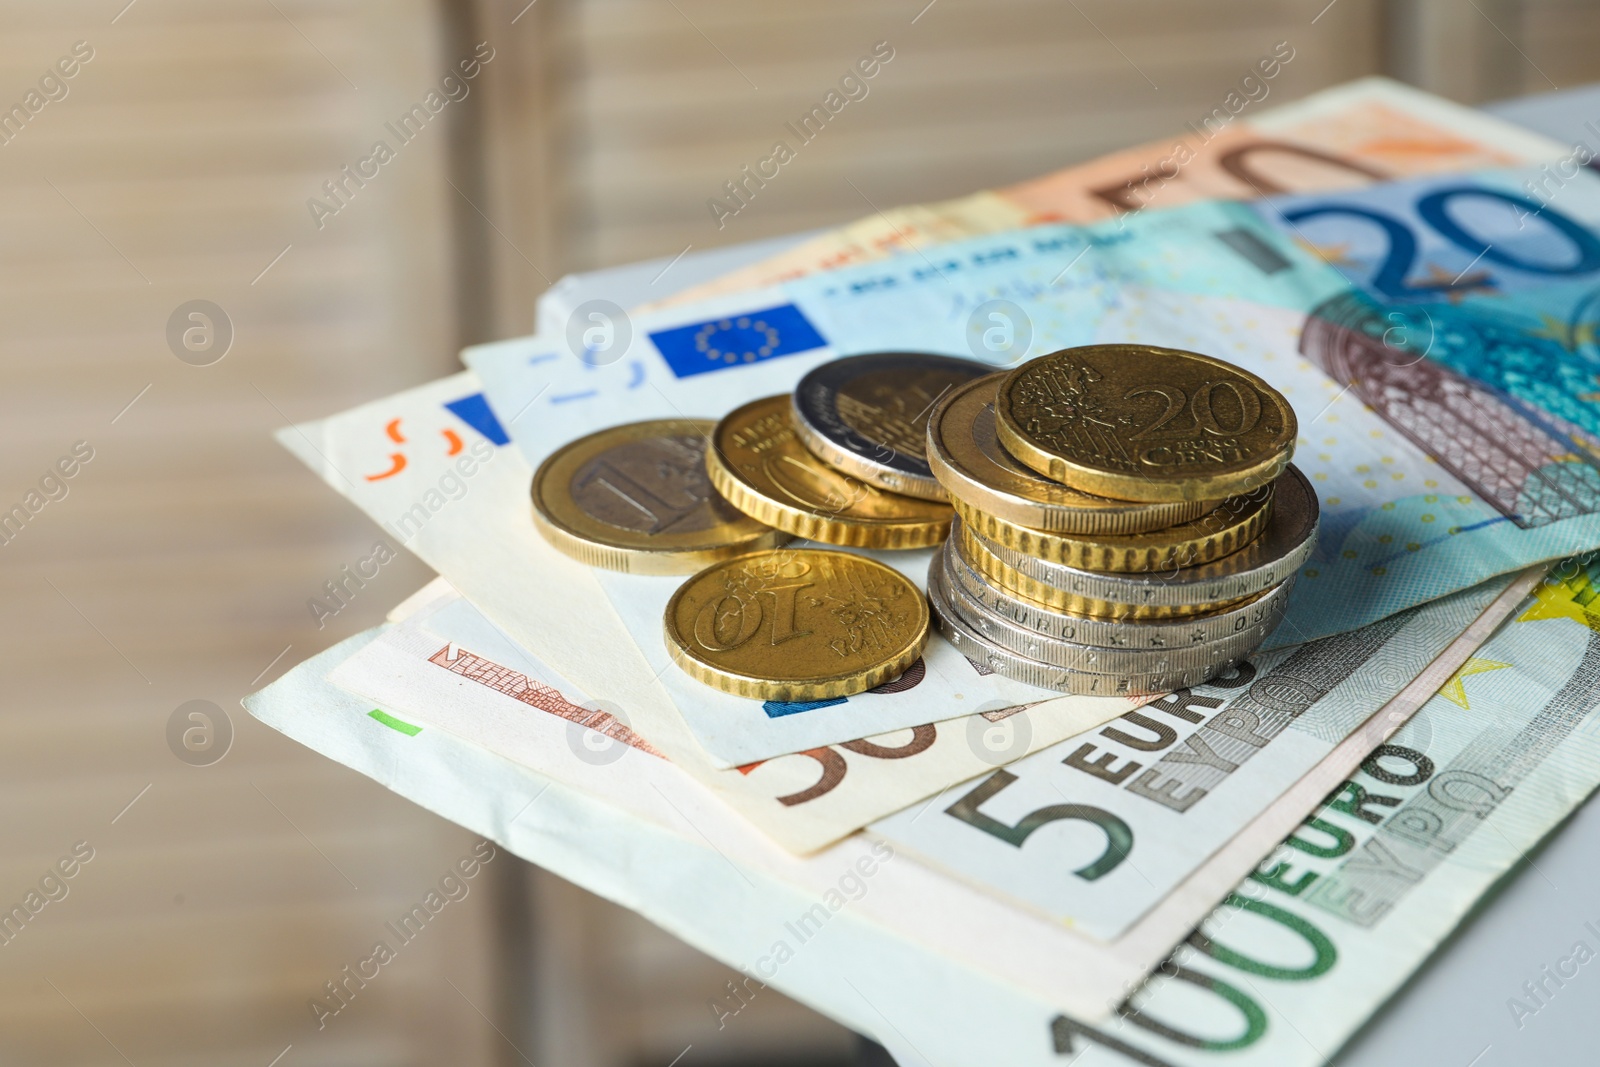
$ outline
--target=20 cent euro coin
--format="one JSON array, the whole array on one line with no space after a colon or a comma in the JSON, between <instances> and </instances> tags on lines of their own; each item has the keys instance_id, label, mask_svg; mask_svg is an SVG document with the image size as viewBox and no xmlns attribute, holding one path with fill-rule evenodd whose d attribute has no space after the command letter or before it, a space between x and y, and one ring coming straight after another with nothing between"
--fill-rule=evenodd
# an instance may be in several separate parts
<instances>
[{"instance_id":1,"label":"20 cent euro coin","mask_svg":"<svg viewBox=\"0 0 1600 1067\"><path fill-rule=\"evenodd\" d=\"M1198 518L1217 504L1201 501L1141 503L1092 495L1052 480L1017 462L999 441L995 408L996 390L1006 374L997 373L952 390L929 417L927 451L931 470L955 504L967 514L982 512L1004 521L1042 531L1072 534L1127 535L1166 528Z\"/></svg>"},{"instance_id":2,"label":"20 cent euro coin","mask_svg":"<svg viewBox=\"0 0 1600 1067\"><path fill-rule=\"evenodd\" d=\"M1219 500L1251 491L1273 480L1289 464L1297 431L1296 415L1285 397L1259 376L1209 356L1140 344L1105 344L1066 349L1032 360L1011 372L999 385L996 398L997 431L1002 444L1021 463L1046 476L1085 492L1132 501Z\"/></svg>"}]
</instances>

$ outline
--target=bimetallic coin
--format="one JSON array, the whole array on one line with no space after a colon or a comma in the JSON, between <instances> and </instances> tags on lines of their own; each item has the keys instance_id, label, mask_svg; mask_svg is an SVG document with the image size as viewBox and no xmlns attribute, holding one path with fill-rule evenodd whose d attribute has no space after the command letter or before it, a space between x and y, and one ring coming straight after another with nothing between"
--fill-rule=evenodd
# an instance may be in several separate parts
<instances>
[{"instance_id":1,"label":"bimetallic coin","mask_svg":"<svg viewBox=\"0 0 1600 1067\"><path fill-rule=\"evenodd\" d=\"M1200 565L1237 551L1255 539L1265 527L1272 513L1273 487L1268 484L1240 497L1231 498L1195 520L1161 530L1129 535L1068 535L1034 530L973 509L958 500L953 503L962 520L980 536L1027 555L1088 570L1133 573Z\"/></svg>"},{"instance_id":2,"label":"bimetallic coin","mask_svg":"<svg viewBox=\"0 0 1600 1067\"><path fill-rule=\"evenodd\" d=\"M800 444L789 417L790 397L783 395L757 400L737 408L718 423L705 458L712 485L737 508L759 521L801 537L833 544L890 549L927 547L942 541L954 514L949 505L886 492L825 465Z\"/></svg>"},{"instance_id":3,"label":"bimetallic coin","mask_svg":"<svg viewBox=\"0 0 1600 1067\"><path fill-rule=\"evenodd\" d=\"M1292 465L1274 493L1274 513L1261 537L1238 552L1203 565L1136 574L1092 572L1028 556L985 539L958 520L954 532L966 560L985 577L1030 598L1069 611L1100 616L1113 615L1146 618L1178 617L1200 613L1259 594L1293 575L1313 550L1318 523L1318 505L1308 482Z\"/></svg>"},{"instance_id":4,"label":"bimetallic coin","mask_svg":"<svg viewBox=\"0 0 1600 1067\"><path fill-rule=\"evenodd\" d=\"M929 500L946 501L946 494L930 470L927 455L927 426L929 415L941 399L955 388L991 373L993 368L974 361L930 354L893 352L863 354L835 360L813 369L799 381L792 399L792 415L801 443L825 463L881 489Z\"/></svg>"},{"instance_id":5,"label":"bimetallic coin","mask_svg":"<svg viewBox=\"0 0 1600 1067\"><path fill-rule=\"evenodd\" d=\"M821 700L863 692L900 675L923 653L930 623L927 603L913 582L891 567L859 555L819 549L780 549L752 554L717 563L686 580L666 606L664 628L667 647L680 667L694 678L717 689L753 699L784 701Z\"/></svg>"},{"instance_id":6,"label":"bimetallic coin","mask_svg":"<svg viewBox=\"0 0 1600 1067\"><path fill-rule=\"evenodd\" d=\"M1034 359L1009 373L996 390L998 437L1009 452L1029 468L1082 491L1127 500L1153 501L1218 500L1247 492L1276 478L1291 458L1297 429L1296 416L1285 397L1260 377L1214 358L1178 350L1129 343L1071 348Z\"/></svg>"},{"instance_id":7,"label":"bimetallic coin","mask_svg":"<svg viewBox=\"0 0 1600 1067\"><path fill-rule=\"evenodd\" d=\"M982 605L989 614L1045 637L1102 647L1173 649L1219 641L1251 628L1265 627L1270 630L1284 614L1295 579L1294 575L1266 592L1226 608L1181 619L1160 620L1125 618L1100 618L1059 610L985 580L963 557L956 540L951 540L944 551L945 578L950 591Z\"/></svg>"},{"instance_id":8,"label":"bimetallic coin","mask_svg":"<svg viewBox=\"0 0 1600 1067\"><path fill-rule=\"evenodd\" d=\"M951 575L947 556L957 553L947 544L940 549L944 571L944 588L955 611L972 630L1002 648L1050 665L1103 674L1142 674L1195 667L1209 667L1216 662L1245 657L1257 650L1281 619L1281 612L1265 616L1262 621L1216 639L1188 641L1181 638L1151 647L1108 647L1049 637L992 611L981 600L970 595ZM1158 628L1193 631L1193 627L1166 622L1144 624Z\"/></svg>"},{"instance_id":9,"label":"bimetallic coin","mask_svg":"<svg viewBox=\"0 0 1600 1067\"><path fill-rule=\"evenodd\" d=\"M641 574L686 574L717 560L786 543L789 536L749 517L725 501L712 486L705 467L706 442L715 424L708 420L671 419L634 423L606 429L571 442L549 456L537 469L531 484L534 524L547 541L564 553L592 566Z\"/></svg>"},{"instance_id":10,"label":"bimetallic coin","mask_svg":"<svg viewBox=\"0 0 1600 1067\"><path fill-rule=\"evenodd\" d=\"M1135 695L1158 694L1200 684L1226 670L1236 659L1177 669L1160 669L1139 673L1094 673L1045 663L1006 649L981 635L963 620L954 608L936 556L930 569L929 596L940 631L960 652L975 664L1017 681L1070 694L1087 695Z\"/></svg>"},{"instance_id":11,"label":"bimetallic coin","mask_svg":"<svg viewBox=\"0 0 1600 1067\"><path fill-rule=\"evenodd\" d=\"M929 418L928 457L933 474L955 502L1018 525L1058 533L1124 535L1165 528L1197 518L1218 505L1199 501L1141 503L1115 500L1084 493L1044 477L1017 462L999 442L994 404L995 392L1005 374L996 374L953 390Z\"/></svg>"}]
</instances>

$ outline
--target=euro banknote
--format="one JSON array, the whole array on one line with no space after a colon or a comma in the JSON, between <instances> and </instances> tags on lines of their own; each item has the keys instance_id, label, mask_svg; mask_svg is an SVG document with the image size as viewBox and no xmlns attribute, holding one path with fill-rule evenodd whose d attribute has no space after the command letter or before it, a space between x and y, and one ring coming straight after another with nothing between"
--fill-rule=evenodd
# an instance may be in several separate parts
<instances>
[{"instance_id":1,"label":"euro banknote","mask_svg":"<svg viewBox=\"0 0 1600 1067\"><path fill-rule=\"evenodd\" d=\"M957 653L948 676L938 673L943 654L931 648L924 661L931 666L919 686L876 698L897 718L887 722L871 710L869 698L819 712L854 711L832 718L808 711L772 716L757 701L738 701L738 720L721 724L725 736L768 749L736 770L707 754L718 736L693 730L662 679L670 668L654 666L612 609L594 571L556 552L534 530L528 493L533 472L517 453L471 374L460 374L330 417L279 431L280 442L382 527L386 541L415 552L523 647L535 651L567 682L590 698L624 709L635 731L691 774L715 788L738 811L793 849L814 849L950 784L978 775L995 764L982 739L1002 712L1023 702L1000 694L1025 692L1027 737L1015 754L1035 750L1108 720L1133 705L1124 698L1056 697L1009 682L1004 691ZM659 649L659 620L648 641ZM687 710L718 710L710 701Z\"/></svg>"},{"instance_id":2,"label":"euro banknote","mask_svg":"<svg viewBox=\"0 0 1600 1067\"><path fill-rule=\"evenodd\" d=\"M1253 299L1305 314L1300 353L1391 427L1425 449L1470 490L1481 507L1449 517L1452 526L1497 525L1532 531L1595 515L1600 507L1600 274L1600 176L1582 165L1590 156L1583 155L1538 168L1418 179L1332 195L1274 198L1246 211L1276 233L1275 253L1257 226L1238 229L1203 285L1250 293ZM1334 515L1342 527L1359 527L1370 503L1357 495ZM1355 566L1375 565L1364 551Z\"/></svg>"},{"instance_id":3,"label":"euro banknote","mask_svg":"<svg viewBox=\"0 0 1600 1067\"><path fill-rule=\"evenodd\" d=\"M819 982L841 963L835 954L869 948L879 962L844 972L859 978L888 964L937 970L947 981L1028 999L1040 1010L1072 1005L1094 1020L1109 1016L1104 991L1135 985L1189 928L1173 927L1140 947L1138 962L894 854L893 846L856 834L804 857L786 851L733 814L720 797L665 761L648 784L623 771L627 763L649 757L629 747L619 760L585 765L581 786L532 768L523 758L554 768L549 749L569 749L564 726L552 735L532 714L507 718L517 729L499 732L504 753L432 724L433 714L403 705L385 705L338 687L327 679L395 630L387 625L356 636L298 665L243 703L256 718L330 758L355 769L438 814L480 832L517 854L645 916L747 974L752 988L769 983L871 1035L882 1025L796 990L791 980L809 969ZM475 721L494 717L493 704L503 695L475 683L462 691Z\"/></svg>"},{"instance_id":4,"label":"euro banknote","mask_svg":"<svg viewBox=\"0 0 1600 1067\"><path fill-rule=\"evenodd\" d=\"M728 847L728 814L679 796L671 765L610 714L578 702L578 694L564 693L548 668L504 637L466 601L446 596L436 598L330 672L329 680L397 712L407 721L442 729L651 820L667 824L693 810L693 824ZM1257 786L1252 816L1223 827L1219 812L1202 806L1194 817L1203 823L1153 824L1122 808L1145 835L1121 859L1159 877L1145 856L1171 849L1189 859L1189 868L1148 909L1109 936L1041 909L1013 914L1010 902L1019 895L974 876L964 880L982 893L985 911L1008 930L1033 930L1041 917L1053 943L1048 957L1060 961L1073 960L1141 974L1190 928L1336 784L1447 680L1521 601L1538 574L1530 574L1490 602L1413 682L1360 725L1309 768L1290 786L1277 793ZM992 958L992 935L967 945L961 927L951 939L964 959L1013 981L1028 977L1039 992L1054 988L1050 979L1013 967L1010 952ZM1309 684L1305 671L1261 675L1262 692L1295 693ZM891 926L921 898L913 885L905 897L874 916ZM1215 856L1178 840L1193 834L1227 842ZM900 853L920 845L915 836L882 832ZM1393 672L1394 649L1389 649L1391 662L1371 671L1383 691L1382 675ZM906 813L912 826L923 816L934 819L926 804ZM1058 994L1080 1000L1084 989L1068 983ZM1060 750L1100 739L1086 735L1059 745ZM1078 803L1072 810L1085 819L1096 809ZM1462 595L1458 607L1484 606ZM1035 849L1053 845L1036 840Z\"/></svg>"},{"instance_id":5,"label":"euro banknote","mask_svg":"<svg viewBox=\"0 0 1600 1067\"><path fill-rule=\"evenodd\" d=\"M805 702L762 701L714 690L679 669L661 635L667 604L684 579L680 576L646 575L594 569L591 576L651 672L650 694L664 693L715 765L725 768L893 730L1046 700L1047 692L978 667L937 632L931 632L921 658L898 679L855 697ZM490 414L517 445L529 468L535 468L555 450L606 425L655 418L715 418L751 399L792 389L794 368L818 362L810 353L793 359L707 364L692 338L680 335L668 348L680 362L670 367L647 364L641 355L616 353L588 361L534 339L472 350L483 354L483 373L496 375L507 366L516 373L511 395L488 394ZM1069 734L1114 717L1130 706L1125 697L1057 697L1032 713L1034 719L1062 722ZM898 569L925 591L932 549L894 552L862 552ZM766 336L782 329L792 339L808 329L797 314L778 313L733 327ZM572 679L626 704L638 698L603 685L605 657L592 650L587 657L594 674ZM549 657L564 673L587 670L569 655ZM578 567L544 547L540 566ZM369 433L374 449L388 447ZM524 486L520 508L530 511ZM586 611L590 605L581 602L567 610ZM465 594L480 599L452 576Z\"/></svg>"},{"instance_id":6,"label":"euro banknote","mask_svg":"<svg viewBox=\"0 0 1600 1067\"><path fill-rule=\"evenodd\" d=\"M364 633L294 668L244 704L258 719L510 850L637 911L734 968L746 1000L769 985L896 1049L906 1063L964 1067L1001 1062L1029 1067L1072 1062L1111 1066L1244 1062L1296 1066L1323 1063L1434 950L1472 906L1600 782L1600 740L1593 715L1600 650L1591 574L1580 568L1541 587L1456 679L1378 751L1167 960L1147 986L1120 985L1110 968L1048 954L1051 943L1017 944L995 929L996 945L1085 992L1080 1004L991 973L934 946L974 897L881 842L876 850L860 834L810 858L788 857L735 819L727 827L750 835L746 848L684 824L672 830L596 798L604 789L579 790L445 731L415 725L331 684L325 677L383 633ZM765 847L778 860L812 869L810 888L762 869L751 857ZM948 910L922 913L899 907L903 885L926 879L929 905ZM723 1022L744 1003L730 993L727 1004L708 1007ZM899 911L910 936L878 917Z\"/></svg>"},{"instance_id":7,"label":"euro banknote","mask_svg":"<svg viewBox=\"0 0 1600 1067\"><path fill-rule=\"evenodd\" d=\"M802 374L837 355L868 351L927 351L982 359L999 368L1060 348L1100 342L1142 342L1204 352L1256 372L1286 395L1300 422L1295 461L1313 482L1324 514L1316 553L1298 575L1287 616L1269 642L1283 646L1346 632L1490 578L1600 545L1600 522L1593 515L1532 527L1502 522L1442 456L1431 445L1358 400L1300 350L1307 314L1294 299L1278 299L1247 256L1270 253L1286 263L1309 256L1289 248L1246 205L1206 202L1162 212L1139 213L1090 226L1042 226L944 246L932 257L917 254L803 278L782 286L596 324L590 337L531 337L470 348L463 355L528 462L535 465L562 443L607 424L644 418L715 417L756 396L790 392ZM612 590L635 584L619 576L601 579ZM1162 417L1162 402L1151 396L1151 423Z\"/></svg>"},{"instance_id":8,"label":"euro banknote","mask_svg":"<svg viewBox=\"0 0 1600 1067\"><path fill-rule=\"evenodd\" d=\"M816 272L851 266L962 239L1048 222L1088 222L1148 208L1167 208L1202 199L1246 199L1279 193L1335 189L1421 174L1460 171L1556 159L1566 150L1557 143L1515 125L1387 79L1372 77L1316 93L1299 101L1253 114L1214 116L1174 136L1066 168L1022 183L937 203L899 207L871 215L711 281L689 287L649 306L673 306L727 293L773 285Z\"/></svg>"},{"instance_id":9,"label":"euro banknote","mask_svg":"<svg viewBox=\"0 0 1600 1067\"><path fill-rule=\"evenodd\" d=\"M444 731L620 809L641 820L703 842L774 878L820 895L859 857L875 846L857 837L800 860L762 840L715 796L631 732L613 715L587 705L544 665L511 642L465 600L451 595L434 600L341 661L326 677L338 687L371 700L410 727ZM1141 977L1193 922L1164 917L1151 931L1117 946L1104 945L909 862L881 884L889 890L861 903L863 912L885 928L915 938L978 969L1068 1003L1081 1003L1105 982ZM1041 965L1044 959L1077 961L1082 967L1071 972ZM959 908L962 924L936 922L943 908Z\"/></svg>"},{"instance_id":10,"label":"euro banknote","mask_svg":"<svg viewBox=\"0 0 1600 1067\"><path fill-rule=\"evenodd\" d=\"M1440 943L1487 889L1600 784L1600 618L1589 612L1597 570L1591 565L1564 580L1554 575L1416 718L1382 747L1190 937L1106 1027L1090 1027L1060 1015L1051 1024L1057 1055L1087 1065L1228 1063L1257 1067L1312 1067L1323 1063Z\"/></svg>"},{"instance_id":11,"label":"euro banknote","mask_svg":"<svg viewBox=\"0 0 1600 1067\"><path fill-rule=\"evenodd\" d=\"M1578 156L1535 168L1422 178L1330 194L1272 198L1255 205L1192 206L1166 214L1147 236L1140 258L1147 280L1178 294L1239 294L1300 318L1294 355L1327 376L1334 388L1321 429L1304 430L1303 466L1341 465L1348 476L1325 483L1318 583L1368 589L1433 566L1423 558L1445 545L1454 559L1489 561L1518 551L1532 558L1565 556L1600 543L1600 339L1600 176L1583 166L1588 150ZM1346 439L1357 411L1379 428L1374 441L1400 437L1433 458L1437 473L1402 493L1387 487L1400 476L1387 445L1356 455Z\"/></svg>"},{"instance_id":12,"label":"euro banknote","mask_svg":"<svg viewBox=\"0 0 1600 1067\"><path fill-rule=\"evenodd\" d=\"M932 864L1096 938L1115 938L1191 877L1198 867L1334 753L1364 723L1381 712L1394 728L1439 687L1437 679L1407 706L1395 699L1411 680L1436 663L1432 678L1453 675L1544 574L1540 567L1509 583L1495 580L1352 632L1252 657L1217 680L1152 701L1104 726L999 769L987 777L873 824L869 831Z\"/></svg>"}]
</instances>

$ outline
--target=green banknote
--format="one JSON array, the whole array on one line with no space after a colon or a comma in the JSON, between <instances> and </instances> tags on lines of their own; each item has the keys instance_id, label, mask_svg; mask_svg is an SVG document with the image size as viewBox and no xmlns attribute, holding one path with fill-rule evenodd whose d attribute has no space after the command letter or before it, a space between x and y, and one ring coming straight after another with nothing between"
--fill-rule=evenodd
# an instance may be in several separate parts
<instances>
[{"instance_id":1,"label":"green banknote","mask_svg":"<svg viewBox=\"0 0 1600 1067\"><path fill-rule=\"evenodd\" d=\"M1120 1009L1116 1018L1092 1027L1058 1015L1051 1024L1055 1051L1081 1066L1230 1064L1305 1067L1323 1063L1434 950L1491 884L1518 864L1537 841L1600 785L1600 734L1593 711L1600 702L1600 619L1593 612L1600 566L1573 563L1554 571L1523 607L1438 694L1245 881Z\"/></svg>"}]
</instances>

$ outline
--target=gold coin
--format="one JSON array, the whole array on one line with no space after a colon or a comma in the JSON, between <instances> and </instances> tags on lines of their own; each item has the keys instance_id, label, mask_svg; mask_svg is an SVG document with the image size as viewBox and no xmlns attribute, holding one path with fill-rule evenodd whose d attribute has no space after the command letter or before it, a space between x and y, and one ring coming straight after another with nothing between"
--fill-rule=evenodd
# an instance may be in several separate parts
<instances>
[{"instance_id":1,"label":"gold coin","mask_svg":"<svg viewBox=\"0 0 1600 1067\"><path fill-rule=\"evenodd\" d=\"M1280 584L1297 571L1315 548L1320 511L1308 481L1292 464L1274 485L1272 514L1261 535L1238 551L1201 565L1167 567L1155 572L1123 573L1093 571L1045 560L987 540L959 520L954 535L962 559L994 584L1055 608L1099 617L1154 618L1183 618L1235 603Z\"/></svg>"},{"instance_id":2,"label":"gold coin","mask_svg":"<svg viewBox=\"0 0 1600 1067\"><path fill-rule=\"evenodd\" d=\"M927 641L930 616L928 604L915 584L895 569L863 556L831 550L786 548L750 554L714 564L684 582L668 603L664 621L665 642L680 667L697 680L718 689L752 699L783 701L820 700L863 692L901 675L921 654Z\"/></svg>"},{"instance_id":3,"label":"gold coin","mask_svg":"<svg viewBox=\"0 0 1600 1067\"><path fill-rule=\"evenodd\" d=\"M1044 477L1017 462L999 442L993 399L1004 373L998 373L953 390L929 418L928 460L933 473L954 502L1021 526L1060 533L1125 535L1168 527L1197 518L1218 504L1196 501L1145 503L1115 500L1084 493Z\"/></svg>"},{"instance_id":4,"label":"gold coin","mask_svg":"<svg viewBox=\"0 0 1600 1067\"><path fill-rule=\"evenodd\" d=\"M999 441L1027 467L1085 492L1127 500L1150 501L1215 500L1242 494L1273 480L1289 462L1298 428L1294 412L1282 394L1258 376L1214 358L1178 350L1131 343L1071 348L1034 359L1009 373L998 388L996 402Z\"/></svg>"},{"instance_id":5,"label":"gold coin","mask_svg":"<svg viewBox=\"0 0 1600 1067\"><path fill-rule=\"evenodd\" d=\"M747 516L724 500L711 485L704 461L713 424L710 420L671 419L640 422L608 428L567 444L549 456L536 470L531 488L535 526L549 543L565 554L593 566L640 574L687 574L718 560L786 543L788 536Z\"/></svg>"},{"instance_id":6,"label":"gold coin","mask_svg":"<svg viewBox=\"0 0 1600 1067\"><path fill-rule=\"evenodd\" d=\"M1000 559L963 522L953 540L962 560L987 580L1003 590L1046 607L1102 620L1146 620L1187 618L1225 609L1243 601L1244 597L1192 605L1164 604L1131 604L1089 596L1064 589L1026 574Z\"/></svg>"},{"instance_id":7,"label":"gold coin","mask_svg":"<svg viewBox=\"0 0 1600 1067\"><path fill-rule=\"evenodd\" d=\"M1203 564L1236 551L1255 539L1270 518L1273 496L1271 484L1239 497L1231 498L1196 520L1159 530L1122 536L1070 535L1039 531L975 509L958 499L953 502L964 523L986 538L1025 554L1087 570L1118 572L1144 572Z\"/></svg>"},{"instance_id":8,"label":"gold coin","mask_svg":"<svg viewBox=\"0 0 1600 1067\"><path fill-rule=\"evenodd\" d=\"M713 486L736 507L758 521L804 538L833 544L890 549L927 547L939 543L946 535L954 513L949 505L886 492L823 464L800 443L790 422L790 396L780 395L754 401L734 410L716 425L705 461Z\"/></svg>"}]
</instances>

